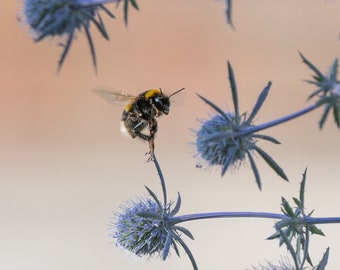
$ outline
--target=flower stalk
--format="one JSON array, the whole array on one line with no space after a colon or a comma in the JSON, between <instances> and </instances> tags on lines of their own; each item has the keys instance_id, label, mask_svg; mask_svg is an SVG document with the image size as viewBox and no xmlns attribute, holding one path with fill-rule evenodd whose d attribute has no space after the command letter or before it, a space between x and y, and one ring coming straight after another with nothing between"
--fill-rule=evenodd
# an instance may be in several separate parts
<instances>
[{"instance_id":1,"label":"flower stalk","mask_svg":"<svg viewBox=\"0 0 340 270\"><path fill-rule=\"evenodd\" d=\"M256 125L249 127L242 129L244 130L236 131L234 135L238 137L248 136L249 135L272 127L294 119L299 117L312 111L318 108L321 105L315 104L313 104L309 106L293 113L279 118L274 120L269 121L262 124Z\"/></svg>"},{"instance_id":2,"label":"flower stalk","mask_svg":"<svg viewBox=\"0 0 340 270\"><path fill-rule=\"evenodd\" d=\"M158 173L161 186L163 194L163 198L164 206L167 205L167 193L165 181L163 174L157 159L155 155L155 153L153 153L153 162L156 168L157 172Z\"/></svg>"},{"instance_id":3,"label":"flower stalk","mask_svg":"<svg viewBox=\"0 0 340 270\"><path fill-rule=\"evenodd\" d=\"M208 219L223 218L255 218L274 219L284 221L281 225L295 224L304 225L313 224L333 224L340 223L340 217L320 217L316 218L307 216L296 219L293 219L283 214L274 213L268 212L256 212L242 211L240 212L215 212L199 213L183 215L175 217L169 219L169 224L177 224L183 222L198 220Z\"/></svg>"}]
</instances>

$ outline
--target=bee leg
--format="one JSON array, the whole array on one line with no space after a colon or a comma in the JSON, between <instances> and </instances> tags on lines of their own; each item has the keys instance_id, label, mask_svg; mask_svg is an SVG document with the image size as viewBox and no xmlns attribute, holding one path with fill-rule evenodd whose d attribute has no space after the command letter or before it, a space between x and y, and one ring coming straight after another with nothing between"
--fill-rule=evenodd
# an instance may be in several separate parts
<instances>
[{"instance_id":1,"label":"bee leg","mask_svg":"<svg viewBox=\"0 0 340 270\"><path fill-rule=\"evenodd\" d=\"M154 104L151 104L155 111L156 112L155 117L158 117L159 115L159 111ZM157 127L157 122L156 125ZM151 121L150 120L150 122L151 122Z\"/></svg>"},{"instance_id":2,"label":"bee leg","mask_svg":"<svg viewBox=\"0 0 340 270\"><path fill-rule=\"evenodd\" d=\"M140 132L135 132L133 133L135 138L136 137L137 137L145 141L149 141L150 140L150 136L148 135L146 135Z\"/></svg>"},{"instance_id":3,"label":"bee leg","mask_svg":"<svg viewBox=\"0 0 340 270\"><path fill-rule=\"evenodd\" d=\"M158 124L156 119L154 118L153 118L149 121L148 125L149 123L149 127L150 137L151 137L155 135L158 129Z\"/></svg>"},{"instance_id":4,"label":"bee leg","mask_svg":"<svg viewBox=\"0 0 340 270\"><path fill-rule=\"evenodd\" d=\"M149 135L146 135L141 132L142 131L148 126L148 122L144 121L140 121L140 118L136 117L138 118L134 119L133 126L131 129L131 133L133 138L137 137L145 141L149 141L150 137Z\"/></svg>"},{"instance_id":5,"label":"bee leg","mask_svg":"<svg viewBox=\"0 0 340 270\"><path fill-rule=\"evenodd\" d=\"M148 135L144 134L139 131L133 131L133 138L137 137L145 141L149 142L149 147L150 149L148 153L145 154L149 155L147 161L153 160L154 142L154 133L156 132L151 133L150 131L150 135Z\"/></svg>"},{"instance_id":6,"label":"bee leg","mask_svg":"<svg viewBox=\"0 0 340 270\"><path fill-rule=\"evenodd\" d=\"M150 133L149 140L149 150L150 148L148 155L149 155L148 160L149 161L153 160L154 150L155 147L154 142L155 135L158 129L158 125L156 119L154 118L149 121L149 129Z\"/></svg>"},{"instance_id":7,"label":"bee leg","mask_svg":"<svg viewBox=\"0 0 340 270\"><path fill-rule=\"evenodd\" d=\"M149 142L149 149L150 149L148 153L147 152L148 158L148 159L146 160L151 161L154 159L154 136L151 136Z\"/></svg>"}]
</instances>

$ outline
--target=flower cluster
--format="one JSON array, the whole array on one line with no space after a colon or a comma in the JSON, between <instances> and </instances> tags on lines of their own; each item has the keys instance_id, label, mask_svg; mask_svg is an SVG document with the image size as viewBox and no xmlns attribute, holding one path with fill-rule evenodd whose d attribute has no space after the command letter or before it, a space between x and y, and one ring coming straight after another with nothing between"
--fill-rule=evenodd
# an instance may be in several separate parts
<instances>
[{"instance_id":1,"label":"flower cluster","mask_svg":"<svg viewBox=\"0 0 340 270\"><path fill-rule=\"evenodd\" d=\"M152 214L161 214L162 209L160 209L158 204L154 200L141 198L136 202L131 201L122 206L122 212L117 215L117 221L115 225L115 232L112 237L116 240L117 245L139 256L143 256L146 255L151 257L155 254L159 254L163 249L165 245L167 233L162 225L162 221L143 217L139 215L146 212Z\"/></svg>"},{"instance_id":2,"label":"flower cluster","mask_svg":"<svg viewBox=\"0 0 340 270\"><path fill-rule=\"evenodd\" d=\"M35 42L38 42L47 37L66 37L66 42L62 45L64 48L62 53L58 62L59 71L66 57L76 33L74 32L84 30L90 49L94 68L96 69L96 56L93 42L90 31L90 24L93 23L101 34L106 40L110 40L103 21L100 15L100 11L105 12L111 19L116 17L103 5L112 2L117 2L117 5L123 2L124 16L125 25L128 21L128 16L129 4L138 11L138 6L136 0L24 0L24 12L25 20L33 32Z\"/></svg>"},{"instance_id":3,"label":"flower cluster","mask_svg":"<svg viewBox=\"0 0 340 270\"><path fill-rule=\"evenodd\" d=\"M300 55L303 61L314 73L313 80L307 80L305 81L315 86L316 86L316 90L309 96L309 99L313 98L317 98L316 106L324 105L324 112L319 122L319 127L322 128L330 112L333 111L334 120L338 128L340 128L340 83L337 78L338 68L338 59L334 60L329 70L325 75L300 53Z\"/></svg>"},{"instance_id":4,"label":"flower cluster","mask_svg":"<svg viewBox=\"0 0 340 270\"><path fill-rule=\"evenodd\" d=\"M96 68L96 59L93 41L90 32L90 23L92 22L97 28L104 38L108 40L108 35L102 19L99 12L103 11L112 18L115 16L101 3L99 4L90 4L82 5L82 0L25 0L24 5L24 13L26 22L30 27L34 34L36 43L47 37L59 37L66 36L66 42L63 46L64 48L58 63L58 68L60 69L71 46L76 30L84 30L88 41L91 52L94 67Z\"/></svg>"},{"instance_id":5,"label":"flower cluster","mask_svg":"<svg viewBox=\"0 0 340 270\"><path fill-rule=\"evenodd\" d=\"M176 216L180 209L181 205L181 198L179 193L175 205L171 202L167 203L167 195L165 181L155 155L153 161L157 170L159 175L163 193L163 202L160 201L155 193L147 187L146 188L150 196L145 199L140 199L136 202L130 201L121 207L122 212L116 214L118 220L113 225L114 234L112 235L117 245L122 247L135 255L151 257L158 255L164 260L169 256L171 246L179 257L178 243L184 249L190 260L195 270L198 269L194 258L190 250L182 238L183 234L193 240L194 239L189 230L177 224L186 220Z\"/></svg>"},{"instance_id":6,"label":"flower cluster","mask_svg":"<svg viewBox=\"0 0 340 270\"><path fill-rule=\"evenodd\" d=\"M270 81L260 94L256 103L248 118L245 114L240 114L238 104L238 98L235 80L231 65L228 62L228 68L229 78L233 100L234 109L233 113L224 111L207 99L199 95L200 98L218 113L210 119L206 120L201 120L201 126L196 135L196 146L197 152L201 158L207 162L208 166L216 165L222 167L221 172L223 176L229 167L240 165L247 156L254 174L257 185L261 190L261 179L253 155L254 151L259 154L276 173L285 180L289 180L288 179L281 167L263 150L255 144L260 140L266 140L276 144L280 144L277 140L269 136L255 133L264 128L262 127L253 125L253 120L264 102L269 92L271 85Z\"/></svg>"},{"instance_id":7,"label":"flower cluster","mask_svg":"<svg viewBox=\"0 0 340 270\"><path fill-rule=\"evenodd\" d=\"M205 121L200 120L201 126L197 133L196 146L198 151L203 159L206 160L209 166L216 165L223 166L222 173L223 175L229 165L236 165L244 160L248 151L255 142L255 138L251 136L238 137L234 136L234 128L238 127L237 120L234 114L227 112L224 114L217 114L210 119Z\"/></svg>"}]
</instances>

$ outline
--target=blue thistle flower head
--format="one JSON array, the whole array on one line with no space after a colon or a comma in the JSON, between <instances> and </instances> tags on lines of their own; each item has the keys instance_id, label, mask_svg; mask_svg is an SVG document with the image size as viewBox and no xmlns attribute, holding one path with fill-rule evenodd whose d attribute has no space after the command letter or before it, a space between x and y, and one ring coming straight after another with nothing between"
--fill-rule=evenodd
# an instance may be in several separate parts
<instances>
[{"instance_id":1,"label":"blue thistle flower head","mask_svg":"<svg viewBox=\"0 0 340 270\"><path fill-rule=\"evenodd\" d=\"M25 20L33 32L35 37L35 41L38 42L47 37L66 36L67 40L64 46L64 50L59 61L59 68L61 67L71 45L76 30L84 29L90 47L93 63L96 68L96 60L93 42L89 30L91 21L95 25L105 39L109 38L99 12L101 10L105 11L111 18L114 18L113 14L104 7L102 3L107 2L103 0L101 3L96 3L99 1L94 1L93 4L79 0L24 0L24 12Z\"/></svg>"},{"instance_id":2,"label":"blue thistle flower head","mask_svg":"<svg viewBox=\"0 0 340 270\"><path fill-rule=\"evenodd\" d=\"M72 28L79 29L83 25L88 25L91 17L93 16L98 6L92 6L84 7L82 11L78 4L78 0L73 0L26 0L24 12L28 24L37 35L39 40L45 36L51 36L67 34L68 36L73 31ZM83 11L87 12L88 16L84 15Z\"/></svg>"},{"instance_id":3,"label":"blue thistle flower head","mask_svg":"<svg viewBox=\"0 0 340 270\"><path fill-rule=\"evenodd\" d=\"M307 99L316 98L317 100L316 105L319 106L324 105L324 112L319 122L320 129L323 127L329 114L330 115L332 111L333 113L334 120L338 128L340 128L340 83L337 77L338 69L338 59L335 59L329 69L329 71L324 74L313 64L306 58L300 53L302 60L313 72L313 80L305 80L306 82L315 85L316 89Z\"/></svg>"},{"instance_id":4,"label":"blue thistle flower head","mask_svg":"<svg viewBox=\"0 0 340 270\"><path fill-rule=\"evenodd\" d=\"M271 85L270 81L260 93L256 102L249 115L245 113L240 114L236 82L233 70L230 63L228 61L228 68L229 78L234 108L233 112L225 112L212 102L202 96L198 95L201 99L213 109L217 114L207 120L199 120L201 125L200 129L196 132L196 140L195 144L198 155L210 166L222 166L221 174L223 176L230 167L241 164L247 158L253 171L257 185L261 190L261 182L260 175L253 157L253 153L258 153L271 168L281 177L285 180L289 180L288 179L281 167L274 161L272 157L259 147L257 146L258 140L265 140L276 144L280 143L274 138L267 135L258 134L259 130L272 126L272 123L257 126L253 125L253 120L262 106L269 92Z\"/></svg>"},{"instance_id":5,"label":"blue thistle flower head","mask_svg":"<svg viewBox=\"0 0 340 270\"><path fill-rule=\"evenodd\" d=\"M112 235L117 245L138 256L146 256L150 258L157 254L164 260L169 256L171 246L179 257L178 243L182 246L187 254L194 268L198 269L194 258L190 250L183 240L181 235L185 235L193 240L193 237L189 230L176 224L185 220L175 216L180 209L181 203L181 198L179 192L176 203L173 206L173 202L166 203L166 199L163 204L157 197L155 193L146 187L150 197L145 199L141 198L136 202L130 201L122 206L122 212L116 214L117 220L113 225L114 233ZM165 185L162 185L163 190L165 195Z\"/></svg>"},{"instance_id":6,"label":"blue thistle flower head","mask_svg":"<svg viewBox=\"0 0 340 270\"><path fill-rule=\"evenodd\" d=\"M208 166L212 166L217 165L221 166L232 165L236 166L242 162L245 159L247 151L251 150L253 145L256 141L253 136L235 137L234 133L235 128L249 126L252 124L245 122L238 126L237 121L234 114L230 113L225 113L224 115L218 114L207 120L199 120L201 127L197 132L196 141L196 149L201 158L207 162Z\"/></svg>"},{"instance_id":7,"label":"blue thistle flower head","mask_svg":"<svg viewBox=\"0 0 340 270\"><path fill-rule=\"evenodd\" d=\"M151 257L156 254L160 254L165 245L167 234L161 220L148 218L142 216L139 214L146 213L160 215L162 211L157 203L151 199L141 199L136 202L131 201L122 206L122 212L117 215L117 221L114 226L115 232L113 236L117 245L139 256L147 256Z\"/></svg>"}]
</instances>

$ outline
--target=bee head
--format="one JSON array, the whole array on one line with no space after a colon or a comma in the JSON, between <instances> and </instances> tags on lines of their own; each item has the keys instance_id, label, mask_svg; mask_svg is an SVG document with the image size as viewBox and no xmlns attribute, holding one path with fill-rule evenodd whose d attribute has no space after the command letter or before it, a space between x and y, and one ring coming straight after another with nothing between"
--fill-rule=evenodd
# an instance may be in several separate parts
<instances>
[{"instance_id":1,"label":"bee head","mask_svg":"<svg viewBox=\"0 0 340 270\"><path fill-rule=\"evenodd\" d=\"M162 92L161 94L154 97L153 102L153 103L158 110L166 115L169 113L170 102L169 97L165 96Z\"/></svg>"},{"instance_id":2,"label":"bee head","mask_svg":"<svg viewBox=\"0 0 340 270\"><path fill-rule=\"evenodd\" d=\"M170 95L169 96L165 96L160 87L160 96L159 94L156 98L155 96L155 105L157 109L161 111L165 114L167 115L169 113L170 101L170 97L176 94L185 89L186 88L179 89L181 90L176 91Z\"/></svg>"}]
</instances>

